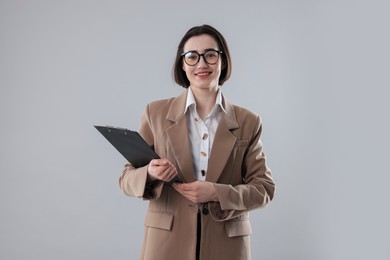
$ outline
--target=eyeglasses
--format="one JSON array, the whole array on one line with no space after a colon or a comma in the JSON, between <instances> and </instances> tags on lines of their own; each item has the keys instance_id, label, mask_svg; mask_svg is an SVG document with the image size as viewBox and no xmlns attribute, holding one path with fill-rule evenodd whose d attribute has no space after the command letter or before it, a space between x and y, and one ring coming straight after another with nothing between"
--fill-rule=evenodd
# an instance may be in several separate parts
<instances>
[{"instance_id":1,"label":"eyeglasses","mask_svg":"<svg viewBox=\"0 0 390 260\"><path fill-rule=\"evenodd\" d=\"M196 51L190 51L182 53L181 56L185 58L184 59L185 63L190 66L194 66L200 61L200 57L203 56L204 60L207 64L212 65L217 63L219 59L219 55L223 53L223 51L211 49L208 49L210 50L206 50L203 54L200 54Z\"/></svg>"}]
</instances>

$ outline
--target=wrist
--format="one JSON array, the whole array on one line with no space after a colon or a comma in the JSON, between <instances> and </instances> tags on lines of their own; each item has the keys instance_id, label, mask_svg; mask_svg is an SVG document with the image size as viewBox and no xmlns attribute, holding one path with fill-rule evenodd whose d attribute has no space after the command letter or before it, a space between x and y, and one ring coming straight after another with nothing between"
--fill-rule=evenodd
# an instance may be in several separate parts
<instances>
[{"instance_id":1,"label":"wrist","mask_svg":"<svg viewBox=\"0 0 390 260\"><path fill-rule=\"evenodd\" d=\"M156 180L156 178L150 174L149 170L149 166L148 166L146 174L147 174L147 181L152 181Z\"/></svg>"},{"instance_id":2,"label":"wrist","mask_svg":"<svg viewBox=\"0 0 390 260\"><path fill-rule=\"evenodd\" d=\"M217 191L215 187L215 185L216 184L212 183L212 188L213 192L212 201L217 202L219 202L219 199Z\"/></svg>"}]
</instances>

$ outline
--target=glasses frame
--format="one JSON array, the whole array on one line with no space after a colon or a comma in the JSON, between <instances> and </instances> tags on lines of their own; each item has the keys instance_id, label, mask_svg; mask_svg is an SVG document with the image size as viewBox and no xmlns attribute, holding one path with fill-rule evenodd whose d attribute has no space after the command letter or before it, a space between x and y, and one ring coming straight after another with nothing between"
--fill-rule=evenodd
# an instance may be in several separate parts
<instances>
[{"instance_id":1,"label":"glasses frame","mask_svg":"<svg viewBox=\"0 0 390 260\"><path fill-rule=\"evenodd\" d=\"M203 59L207 64L212 65L216 64L219 60L221 54L223 54L223 51L219 50L212 49L208 49L203 53L201 54L196 51L188 51L181 54L185 63L189 66L194 66L198 64L200 60L201 57L203 57ZM209 63L204 56L207 52L211 52L209 51L214 51L218 54L218 58L216 62L212 63ZM186 62L185 55L189 54L187 53L196 53L198 55L198 59L196 63L191 65Z\"/></svg>"}]
</instances>

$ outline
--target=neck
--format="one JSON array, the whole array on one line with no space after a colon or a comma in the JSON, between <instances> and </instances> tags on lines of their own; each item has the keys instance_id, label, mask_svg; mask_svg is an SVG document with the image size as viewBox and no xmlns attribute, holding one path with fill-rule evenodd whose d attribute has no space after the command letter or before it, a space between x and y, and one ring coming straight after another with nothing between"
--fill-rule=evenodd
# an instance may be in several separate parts
<instances>
[{"instance_id":1,"label":"neck","mask_svg":"<svg viewBox=\"0 0 390 260\"><path fill-rule=\"evenodd\" d=\"M218 86L217 88L207 89L191 88L192 91L196 102L196 109L199 116L203 119L210 114L215 104L218 91Z\"/></svg>"}]
</instances>

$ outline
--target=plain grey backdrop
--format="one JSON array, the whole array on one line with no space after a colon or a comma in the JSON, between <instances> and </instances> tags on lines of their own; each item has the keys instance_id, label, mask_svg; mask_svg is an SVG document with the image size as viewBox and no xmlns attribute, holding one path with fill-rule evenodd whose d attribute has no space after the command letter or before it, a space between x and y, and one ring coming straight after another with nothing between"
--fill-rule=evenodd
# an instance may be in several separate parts
<instances>
[{"instance_id":1,"label":"plain grey backdrop","mask_svg":"<svg viewBox=\"0 0 390 260\"><path fill-rule=\"evenodd\" d=\"M254 232L251 238L253 259L282 260L301 260L390 259L389 160L389 105L390 69L389 2L376 0L366 1L339 0L209 1L128 1L122 0L98 1L0 0L0 259L8 260L21 259L138 259L143 235L143 223L147 202L125 196L119 191L118 180L125 159L93 128L93 124L107 124L137 129L143 109L148 102L180 94L184 90L173 83L171 70L178 42L190 27L207 23L214 26L224 34L230 46L233 62L233 74L222 90L231 102L249 108L262 116L264 125L263 142L277 186L276 198L267 208L253 211L251 218Z\"/></svg>"}]
</instances>

